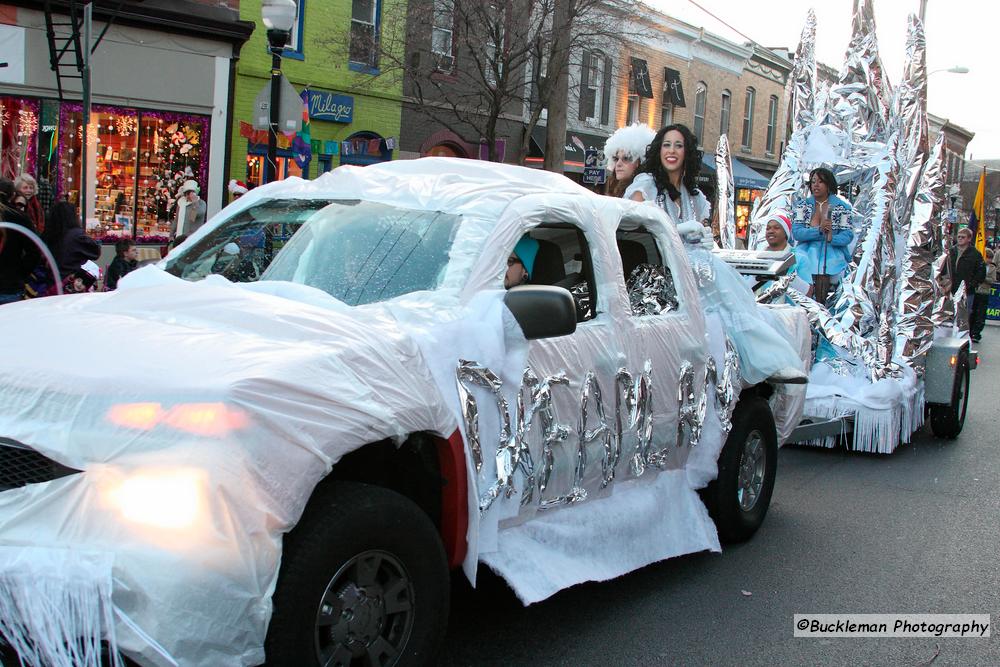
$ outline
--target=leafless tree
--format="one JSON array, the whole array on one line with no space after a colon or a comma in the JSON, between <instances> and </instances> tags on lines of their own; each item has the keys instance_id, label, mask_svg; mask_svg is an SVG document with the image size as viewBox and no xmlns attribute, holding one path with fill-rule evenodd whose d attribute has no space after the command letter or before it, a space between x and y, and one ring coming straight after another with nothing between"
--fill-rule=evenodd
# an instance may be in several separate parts
<instances>
[{"instance_id":1,"label":"leafless tree","mask_svg":"<svg viewBox=\"0 0 1000 667\"><path fill-rule=\"evenodd\" d=\"M328 46L350 43L351 60L367 52L379 72L373 78L402 77L405 97L427 117L471 144L486 143L491 161L499 159L496 139L518 129L518 162L523 163L528 152L531 132L548 109L552 150L546 150L546 167L562 171L565 115L574 54L595 46L610 52L618 51L632 35L626 34L624 19L636 12L639 0L413 0L384 10L380 35L371 34L366 44L364 32L356 29L351 36L330 36Z\"/></svg>"}]
</instances>

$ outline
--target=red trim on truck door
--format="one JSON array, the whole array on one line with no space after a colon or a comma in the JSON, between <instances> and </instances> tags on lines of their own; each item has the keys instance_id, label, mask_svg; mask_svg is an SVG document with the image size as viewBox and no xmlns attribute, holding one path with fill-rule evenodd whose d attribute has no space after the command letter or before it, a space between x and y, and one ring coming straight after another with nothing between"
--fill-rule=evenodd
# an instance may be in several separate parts
<instances>
[{"instance_id":1,"label":"red trim on truck door","mask_svg":"<svg viewBox=\"0 0 1000 667\"><path fill-rule=\"evenodd\" d=\"M436 438L440 469L443 480L441 506L441 536L450 568L458 567L464 560L467 550L468 504L468 488L464 446L460 431L456 430L448 439Z\"/></svg>"}]
</instances>

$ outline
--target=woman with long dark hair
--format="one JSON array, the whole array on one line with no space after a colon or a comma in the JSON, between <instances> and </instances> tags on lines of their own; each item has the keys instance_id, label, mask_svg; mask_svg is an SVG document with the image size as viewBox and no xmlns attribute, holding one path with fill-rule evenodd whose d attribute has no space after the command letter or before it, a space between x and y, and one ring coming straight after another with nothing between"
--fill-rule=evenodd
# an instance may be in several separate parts
<instances>
[{"instance_id":1,"label":"woman with long dark hair","mask_svg":"<svg viewBox=\"0 0 1000 667\"><path fill-rule=\"evenodd\" d=\"M61 281L79 270L89 260L96 260L100 254L100 244L86 234L82 227L80 217L74 204L61 200L51 207L42 238L55 258L60 275L57 279Z\"/></svg>"},{"instance_id":2,"label":"woman with long dark hair","mask_svg":"<svg viewBox=\"0 0 1000 667\"><path fill-rule=\"evenodd\" d=\"M697 145L697 140L688 128L681 124L672 124L660 129L649 144L639 173L624 195L636 201L652 201L665 210L677 224L695 222L704 225L711 218L711 206L704 194L696 187L701 166L702 152ZM693 228L682 233L699 231Z\"/></svg>"},{"instance_id":3,"label":"woman with long dark hair","mask_svg":"<svg viewBox=\"0 0 1000 667\"><path fill-rule=\"evenodd\" d=\"M706 197L697 187L702 156L693 133L684 125L674 124L662 128L655 136L647 151L641 170L625 193L628 198L652 203L663 209L675 223L685 243L690 261L696 273L700 299L705 312L718 314L739 355L742 377L752 385L765 380L775 382L804 382L807 376L802 370L802 361L786 339L764 319L752 293L740 274L711 252L711 233L706 224L711 219L711 207Z\"/></svg>"}]
</instances>

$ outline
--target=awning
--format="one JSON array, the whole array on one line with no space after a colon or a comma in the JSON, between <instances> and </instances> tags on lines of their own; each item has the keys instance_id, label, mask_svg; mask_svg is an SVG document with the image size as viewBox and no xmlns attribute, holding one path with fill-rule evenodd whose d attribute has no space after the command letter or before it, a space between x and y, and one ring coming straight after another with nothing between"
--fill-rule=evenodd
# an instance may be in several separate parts
<instances>
[{"instance_id":1,"label":"awning","mask_svg":"<svg viewBox=\"0 0 1000 667\"><path fill-rule=\"evenodd\" d=\"M685 102L680 72L670 68L664 68L664 103L668 102L676 107L685 107Z\"/></svg>"},{"instance_id":2,"label":"awning","mask_svg":"<svg viewBox=\"0 0 1000 667\"><path fill-rule=\"evenodd\" d=\"M582 174L586 149L602 150L608 137L567 130L565 142L565 158L564 171ZM526 163L529 167L543 161L547 127L537 125L532 131L529 152Z\"/></svg>"},{"instance_id":3,"label":"awning","mask_svg":"<svg viewBox=\"0 0 1000 667\"><path fill-rule=\"evenodd\" d=\"M654 97L649 73L647 63L645 60L633 57L631 59L631 79L633 87L633 91L640 97L650 99Z\"/></svg>"},{"instance_id":4,"label":"awning","mask_svg":"<svg viewBox=\"0 0 1000 667\"><path fill-rule=\"evenodd\" d=\"M737 158L732 158L732 162L734 185L737 188L764 189L768 186L769 180L754 170L738 160ZM703 163L701 172L702 176L707 175L714 178L716 170L715 163L715 156L706 152L703 154L702 163Z\"/></svg>"}]
</instances>

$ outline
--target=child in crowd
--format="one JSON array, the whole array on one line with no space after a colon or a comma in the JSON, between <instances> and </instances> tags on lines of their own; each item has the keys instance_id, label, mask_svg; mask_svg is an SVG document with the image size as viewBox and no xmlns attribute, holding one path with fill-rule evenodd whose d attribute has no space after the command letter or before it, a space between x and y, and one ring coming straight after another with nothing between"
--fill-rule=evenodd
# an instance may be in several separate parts
<instances>
[{"instance_id":1,"label":"child in crowd","mask_svg":"<svg viewBox=\"0 0 1000 667\"><path fill-rule=\"evenodd\" d=\"M120 279L136 268L138 264L137 257L137 249L133 241L129 240L122 240L115 243L116 255L109 265L107 271L105 283L105 290L110 291L116 289Z\"/></svg>"}]
</instances>

